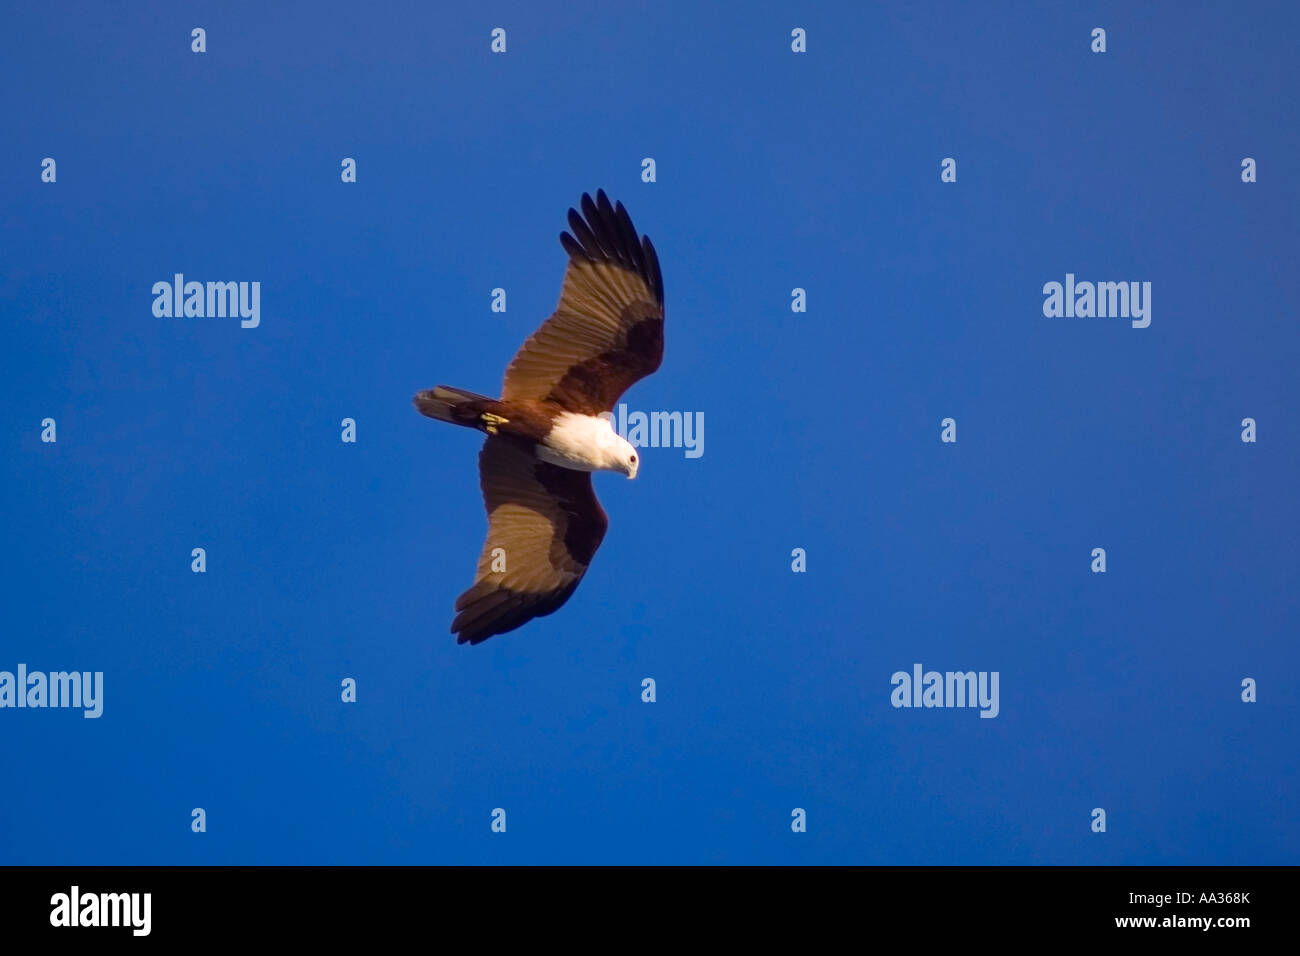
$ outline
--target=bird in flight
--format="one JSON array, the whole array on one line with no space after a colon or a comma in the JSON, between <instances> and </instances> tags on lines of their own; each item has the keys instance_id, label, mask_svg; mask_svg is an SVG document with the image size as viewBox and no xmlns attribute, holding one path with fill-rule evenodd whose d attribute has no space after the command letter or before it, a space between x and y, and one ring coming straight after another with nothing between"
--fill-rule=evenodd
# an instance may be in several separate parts
<instances>
[{"instance_id":1,"label":"bird in flight","mask_svg":"<svg viewBox=\"0 0 1300 956\"><path fill-rule=\"evenodd\" d=\"M615 432L608 414L629 386L660 368L663 351L663 283L656 252L648 237L639 237L622 203L612 205L602 189L594 200L584 193L580 213L571 208L560 242L569 257L557 309L525 342L506 369L500 400L444 385L417 393L414 406L427 417L479 430L487 435L479 455L480 484L490 524L473 585L457 599L451 629L460 643L476 644L561 608L578 586L606 532L608 519L593 491L591 472L614 471L635 479L639 464L637 449Z\"/></svg>"}]
</instances>

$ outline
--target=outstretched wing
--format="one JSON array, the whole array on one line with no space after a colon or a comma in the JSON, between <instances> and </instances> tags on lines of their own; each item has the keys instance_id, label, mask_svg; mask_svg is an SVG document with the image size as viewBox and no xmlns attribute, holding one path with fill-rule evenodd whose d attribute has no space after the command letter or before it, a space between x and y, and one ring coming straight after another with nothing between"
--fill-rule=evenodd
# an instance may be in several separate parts
<instances>
[{"instance_id":1,"label":"outstretched wing","mask_svg":"<svg viewBox=\"0 0 1300 956\"><path fill-rule=\"evenodd\" d=\"M594 494L590 474L551 465L504 439L495 437L487 439L479 456L480 482L489 518L489 532L480 557L474 585L457 599L451 630L460 642L475 644L559 609L576 589L604 535L609 520Z\"/></svg>"},{"instance_id":2,"label":"outstretched wing","mask_svg":"<svg viewBox=\"0 0 1300 956\"><path fill-rule=\"evenodd\" d=\"M524 344L506 370L502 399L549 400L572 412L590 415L612 410L619 397L634 383L659 368L663 352L663 283L657 256L648 236L639 238L622 203L612 206L602 189L594 202L587 193L581 198L582 214L571 208L567 216L572 233L562 232L560 242L570 256L557 309Z\"/></svg>"}]
</instances>

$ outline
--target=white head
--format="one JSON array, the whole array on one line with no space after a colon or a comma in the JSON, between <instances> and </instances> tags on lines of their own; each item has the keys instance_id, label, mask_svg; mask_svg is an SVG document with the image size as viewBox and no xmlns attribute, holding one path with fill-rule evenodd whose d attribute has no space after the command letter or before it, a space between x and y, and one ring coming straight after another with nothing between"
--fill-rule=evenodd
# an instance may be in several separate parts
<instances>
[{"instance_id":1,"label":"white head","mask_svg":"<svg viewBox=\"0 0 1300 956\"><path fill-rule=\"evenodd\" d=\"M635 479L639 468L639 457L635 447L625 440L620 437L619 440L622 447L623 454L621 460L621 466L619 470L623 473L630 479Z\"/></svg>"},{"instance_id":2,"label":"white head","mask_svg":"<svg viewBox=\"0 0 1300 956\"><path fill-rule=\"evenodd\" d=\"M577 470L588 471L606 470L621 473L631 479L637 476L640 456L636 448L616 432L608 413L594 416L565 412L556 417L550 432L537 447L537 454L542 460Z\"/></svg>"},{"instance_id":3,"label":"white head","mask_svg":"<svg viewBox=\"0 0 1300 956\"><path fill-rule=\"evenodd\" d=\"M635 447L619 435L611 428L607 435L602 436L602 443L604 447L605 469L622 473L632 480L636 477L639 466L639 456Z\"/></svg>"}]
</instances>

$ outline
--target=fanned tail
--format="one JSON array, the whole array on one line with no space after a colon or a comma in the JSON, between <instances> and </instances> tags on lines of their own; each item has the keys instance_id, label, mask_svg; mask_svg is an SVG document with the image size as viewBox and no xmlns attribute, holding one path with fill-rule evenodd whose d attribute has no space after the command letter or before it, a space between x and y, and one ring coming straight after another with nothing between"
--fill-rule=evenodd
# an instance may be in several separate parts
<instances>
[{"instance_id":1,"label":"fanned tail","mask_svg":"<svg viewBox=\"0 0 1300 956\"><path fill-rule=\"evenodd\" d=\"M472 428L481 428L480 414L484 407L496 404L495 400L467 390L440 385L430 389L417 393L413 400L416 407L422 414L437 420Z\"/></svg>"}]
</instances>

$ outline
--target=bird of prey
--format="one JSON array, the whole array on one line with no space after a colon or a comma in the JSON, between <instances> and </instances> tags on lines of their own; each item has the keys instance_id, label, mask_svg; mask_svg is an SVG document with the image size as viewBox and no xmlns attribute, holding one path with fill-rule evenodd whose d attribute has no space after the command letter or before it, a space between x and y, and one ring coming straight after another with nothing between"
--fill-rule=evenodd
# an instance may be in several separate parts
<instances>
[{"instance_id":1,"label":"bird of prey","mask_svg":"<svg viewBox=\"0 0 1300 956\"><path fill-rule=\"evenodd\" d=\"M612 205L602 189L594 201L584 193L580 213L571 208L560 241L569 258L557 309L525 342L506 369L500 400L444 385L417 393L414 406L427 417L479 430L487 435L479 456L480 483L490 524L473 585L457 599L451 629L460 643L476 644L561 608L578 586L605 534L608 519L593 491L591 472L614 471L635 479L639 465L636 449L614 431L609 414L627 387L660 368L663 351L663 283L656 252L648 237L639 237L622 203Z\"/></svg>"}]
</instances>

